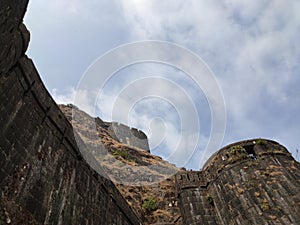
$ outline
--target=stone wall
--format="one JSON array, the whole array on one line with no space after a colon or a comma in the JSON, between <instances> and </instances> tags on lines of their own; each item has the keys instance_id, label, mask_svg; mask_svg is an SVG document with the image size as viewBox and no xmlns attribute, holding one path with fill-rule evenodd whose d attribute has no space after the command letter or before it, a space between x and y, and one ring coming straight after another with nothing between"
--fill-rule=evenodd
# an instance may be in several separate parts
<instances>
[{"instance_id":1,"label":"stone wall","mask_svg":"<svg viewBox=\"0 0 300 225\"><path fill-rule=\"evenodd\" d=\"M108 129L112 137L116 140L122 143L127 144L131 146L137 147L143 150L150 152L147 136L141 131L135 128L131 128L123 124L115 122L111 122L113 123L110 123Z\"/></svg>"},{"instance_id":2,"label":"stone wall","mask_svg":"<svg viewBox=\"0 0 300 225\"><path fill-rule=\"evenodd\" d=\"M31 60L26 57L25 53L29 40L29 33L21 22L28 2L24 1L14 1L2 0L0 6L0 86L0 192L1 196L0 205L0 224L110 224L122 225L131 224L140 225L139 220L115 187L112 182L103 178L90 167L83 158L75 139L72 127L62 113L45 88ZM85 151L85 157L93 159L89 152ZM85 144L79 143L83 150Z\"/></svg>"},{"instance_id":3,"label":"stone wall","mask_svg":"<svg viewBox=\"0 0 300 225\"><path fill-rule=\"evenodd\" d=\"M273 141L259 139L240 142L227 146L219 151L210 158L205 165L203 170L198 172L190 171L176 175L176 187L183 219L185 224L194 225L199 224L220 224L224 225L233 224L300 224L300 196L299 192L300 188L300 164L294 160L291 155L284 147Z\"/></svg>"},{"instance_id":4,"label":"stone wall","mask_svg":"<svg viewBox=\"0 0 300 225\"><path fill-rule=\"evenodd\" d=\"M117 141L121 143L125 144L150 152L150 150L147 136L144 132L135 128L131 128L121 123L115 122L108 122L104 121L98 117L97 117L95 121L96 121L97 125L101 126L102 128L107 130L112 138Z\"/></svg>"},{"instance_id":5,"label":"stone wall","mask_svg":"<svg viewBox=\"0 0 300 225\"><path fill-rule=\"evenodd\" d=\"M72 224L139 225L140 221L118 191L112 182L100 176L97 170L104 172L86 148L45 88L32 62L25 54L29 39L29 33L22 22L28 1L22 0L2 0L0 6L0 163L0 224ZM176 174L176 189L184 225L217 224L223 225L234 224L242 225L249 224L300 224L300 166L284 147L273 141L259 139L240 142L225 147L212 156L205 165L202 171L187 171ZM113 124L103 123L115 138L121 142L147 150L149 148L146 136L141 132L120 124L115 124L117 128L113 129ZM133 137L138 138L136 143ZM89 160L88 165L84 159Z\"/></svg>"}]
</instances>

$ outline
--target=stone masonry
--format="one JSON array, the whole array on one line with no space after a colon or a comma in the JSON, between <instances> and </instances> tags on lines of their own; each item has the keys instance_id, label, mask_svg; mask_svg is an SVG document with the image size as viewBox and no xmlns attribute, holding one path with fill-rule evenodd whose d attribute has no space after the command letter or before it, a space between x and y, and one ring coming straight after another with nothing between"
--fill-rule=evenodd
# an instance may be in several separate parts
<instances>
[{"instance_id":1,"label":"stone masonry","mask_svg":"<svg viewBox=\"0 0 300 225\"><path fill-rule=\"evenodd\" d=\"M0 224L96 224L139 225L140 221L115 187L112 182L102 177L86 163L81 154L76 143L72 127L62 113L45 88L32 62L25 54L29 39L29 33L22 22L28 1L22 0L1 0L0 9L0 114L0 193L1 197L0 204ZM84 152L89 158L89 151ZM84 149L83 142L81 148Z\"/></svg>"},{"instance_id":2,"label":"stone masonry","mask_svg":"<svg viewBox=\"0 0 300 225\"><path fill-rule=\"evenodd\" d=\"M141 221L112 182L99 175L105 173L78 135L73 132L73 128L45 88L33 63L25 54L31 36L22 22L29 0L1 0L0 7L0 147L0 224L45 224L130 225L141 225ZM184 225L214 224L218 225L287 224L300 225L300 165L283 146L273 140L253 139L232 144L221 149L212 156L200 171L181 171L175 175L177 196L181 214L176 220L181 219ZM110 135L120 142L149 151L147 138L144 133L121 124L104 122L98 118L98 123L110 132Z\"/></svg>"},{"instance_id":3,"label":"stone masonry","mask_svg":"<svg viewBox=\"0 0 300 225\"><path fill-rule=\"evenodd\" d=\"M256 139L236 143L225 147L213 155L206 163L202 171L187 171L176 175L176 188L184 224L188 225L217 224L223 225L234 224L240 225L265 224L300 224L300 166L286 149L276 142L262 139Z\"/></svg>"}]
</instances>

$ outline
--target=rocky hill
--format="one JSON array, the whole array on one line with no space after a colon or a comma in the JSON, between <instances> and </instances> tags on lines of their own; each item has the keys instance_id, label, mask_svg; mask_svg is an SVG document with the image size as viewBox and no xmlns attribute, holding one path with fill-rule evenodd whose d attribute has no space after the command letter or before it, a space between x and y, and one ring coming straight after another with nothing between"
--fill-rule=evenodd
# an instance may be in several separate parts
<instances>
[{"instance_id":1,"label":"rocky hill","mask_svg":"<svg viewBox=\"0 0 300 225\"><path fill-rule=\"evenodd\" d=\"M72 105L58 105L81 138L92 152L107 175L115 184L128 203L142 220L144 224L182 224L181 219L181 215L178 204L175 188L175 183L174 174L181 170L173 165L161 159L160 157L152 155L149 151L130 145L119 142L114 136L114 132L110 129L111 123L105 122L98 118L94 118Z\"/></svg>"}]
</instances>

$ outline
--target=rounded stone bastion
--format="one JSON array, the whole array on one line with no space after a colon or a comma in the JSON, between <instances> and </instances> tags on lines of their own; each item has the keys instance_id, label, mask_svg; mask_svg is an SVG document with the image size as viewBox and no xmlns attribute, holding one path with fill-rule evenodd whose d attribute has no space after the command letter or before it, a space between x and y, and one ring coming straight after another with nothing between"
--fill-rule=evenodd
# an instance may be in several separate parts
<instances>
[{"instance_id":1,"label":"rounded stone bastion","mask_svg":"<svg viewBox=\"0 0 300 225\"><path fill-rule=\"evenodd\" d=\"M194 225L207 224L218 224L222 225L235 224L240 225L249 224L300 224L300 197L299 193L300 183L300 163L296 161L285 147L274 141L263 139L252 139L231 144L221 149L211 156L200 171L186 171L176 174L176 189L184 224Z\"/></svg>"},{"instance_id":2,"label":"rounded stone bastion","mask_svg":"<svg viewBox=\"0 0 300 225\"><path fill-rule=\"evenodd\" d=\"M270 160L279 162L279 158L289 160L293 159L290 152L283 146L277 142L270 140L264 139L258 138L260 139L254 139L237 142L226 146L221 149L214 154L208 159L204 165L202 170L207 172L213 177L217 176L220 173L225 169L231 168L232 166L236 166L247 161L258 162L254 164Z\"/></svg>"}]
</instances>

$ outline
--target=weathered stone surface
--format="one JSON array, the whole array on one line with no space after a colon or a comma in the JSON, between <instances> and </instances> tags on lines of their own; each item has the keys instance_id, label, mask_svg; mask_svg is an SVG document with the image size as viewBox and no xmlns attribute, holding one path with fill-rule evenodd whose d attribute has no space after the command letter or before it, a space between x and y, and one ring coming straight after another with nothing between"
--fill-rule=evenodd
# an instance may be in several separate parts
<instances>
[{"instance_id":1,"label":"weathered stone surface","mask_svg":"<svg viewBox=\"0 0 300 225\"><path fill-rule=\"evenodd\" d=\"M27 6L28 0L20 0L12 1L2 0L0 6L0 50L1 48L0 55L0 75L9 71L12 66L16 64L20 56L24 54L27 48L29 41L29 33L26 28L22 22L23 17Z\"/></svg>"},{"instance_id":2,"label":"weathered stone surface","mask_svg":"<svg viewBox=\"0 0 300 225\"><path fill-rule=\"evenodd\" d=\"M294 160L291 155L284 147L273 141L259 139L240 142L227 146L220 150L209 159L205 165L203 171L188 171L177 174L176 179L177 192L179 197L179 204L182 213L184 224L218 224L222 225L233 224L300 224L300 167L299 163Z\"/></svg>"},{"instance_id":3,"label":"weathered stone surface","mask_svg":"<svg viewBox=\"0 0 300 225\"><path fill-rule=\"evenodd\" d=\"M116 140L122 143L128 144L129 145L134 146L147 151L150 152L147 136L141 131L135 128L131 128L125 125L120 123L112 122L113 123L109 123L109 125L108 129L112 137Z\"/></svg>"},{"instance_id":4,"label":"weathered stone surface","mask_svg":"<svg viewBox=\"0 0 300 225\"><path fill-rule=\"evenodd\" d=\"M73 128L45 88L31 60L25 55L30 35L22 21L28 0L2 0L0 6L0 150L0 224L61 224L140 225L140 220L118 190L111 181L99 175L105 172L82 141L78 134L73 132ZM222 225L233 224L300 224L300 166L283 146L273 141L265 140L249 140L226 146L211 157L207 162L202 171L180 171L176 176L176 193L169 193L159 198L172 199L174 220L168 217L168 222L155 221L159 224L182 224L189 225L212 224ZM135 155L146 156L144 160L150 165L155 157L140 151ZM121 145L121 150L132 151L126 144L118 145L114 143L113 150ZM128 137L130 144L131 136L122 127L120 136ZM167 180L164 186L173 191L172 180ZM134 129L134 136L144 139L143 134ZM105 126L108 131L110 125L100 121L99 126ZM157 212L156 218L168 211ZM176 195L181 213L177 209ZM137 158L138 163L145 162Z\"/></svg>"},{"instance_id":5,"label":"weathered stone surface","mask_svg":"<svg viewBox=\"0 0 300 225\"><path fill-rule=\"evenodd\" d=\"M27 1L8 1L1 1L0 14L0 46L1 50L0 61L0 156L0 192L1 196L0 205L0 224L116 224L120 225L127 224L140 224L139 220L111 181L102 177L86 163L79 151L72 127L51 97L45 88L31 60L24 55L29 39L29 33L21 22L27 5ZM93 159L88 150L83 154ZM80 147L84 148L84 144Z\"/></svg>"}]
</instances>

